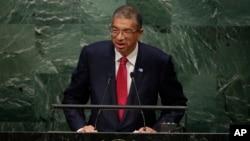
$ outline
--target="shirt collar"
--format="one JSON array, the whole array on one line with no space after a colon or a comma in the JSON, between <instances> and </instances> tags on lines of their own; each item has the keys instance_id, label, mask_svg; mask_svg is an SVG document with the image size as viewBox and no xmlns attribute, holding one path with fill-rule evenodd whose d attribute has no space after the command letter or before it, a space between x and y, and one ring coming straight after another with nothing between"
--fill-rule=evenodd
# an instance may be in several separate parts
<instances>
[{"instance_id":1,"label":"shirt collar","mask_svg":"<svg viewBox=\"0 0 250 141\"><path fill-rule=\"evenodd\" d=\"M135 64L136 59L138 51L138 41L136 44L135 50L134 48L133 52L130 53L126 58L127 58L129 63L134 66ZM119 61L122 56L115 48L115 61L118 62L119 62Z\"/></svg>"}]
</instances>

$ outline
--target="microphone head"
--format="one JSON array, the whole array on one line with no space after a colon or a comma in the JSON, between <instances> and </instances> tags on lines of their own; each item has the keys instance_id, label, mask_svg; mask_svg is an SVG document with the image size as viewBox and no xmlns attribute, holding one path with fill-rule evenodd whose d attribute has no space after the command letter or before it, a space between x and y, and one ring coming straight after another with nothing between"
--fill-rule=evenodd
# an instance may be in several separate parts
<instances>
[{"instance_id":1,"label":"microphone head","mask_svg":"<svg viewBox=\"0 0 250 141\"><path fill-rule=\"evenodd\" d=\"M131 72L130 75L131 78L135 77L134 76L134 72Z\"/></svg>"},{"instance_id":2,"label":"microphone head","mask_svg":"<svg viewBox=\"0 0 250 141\"><path fill-rule=\"evenodd\" d=\"M111 73L109 73L108 78L111 79L113 78L113 74Z\"/></svg>"}]
</instances>

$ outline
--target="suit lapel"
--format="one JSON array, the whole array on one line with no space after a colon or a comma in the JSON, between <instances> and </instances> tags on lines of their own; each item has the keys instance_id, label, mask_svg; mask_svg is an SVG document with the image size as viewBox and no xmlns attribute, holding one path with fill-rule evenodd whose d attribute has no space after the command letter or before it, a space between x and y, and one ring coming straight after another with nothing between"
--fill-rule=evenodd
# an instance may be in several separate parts
<instances>
[{"instance_id":1,"label":"suit lapel","mask_svg":"<svg viewBox=\"0 0 250 141\"><path fill-rule=\"evenodd\" d=\"M136 61L134 69L134 78L137 90L138 90L139 93L140 91L141 83L142 81L145 69L145 64L143 58L143 54L141 49L142 47L141 48L141 44L139 41L138 48L138 52ZM131 81L130 91L129 95L128 104L130 105L139 104L133 102L136 95L135 91L135 87L133 83Z\"/></svg>"},{"instance_id":2,"label":"suit lapel","mask_svg":"<svg viewBox=\"0 0 250 141\"><path fill-rule=\"evenodd\" d=\"M116 79L115 72L115 56L114 47L111 45L106 56L105 63L106 64L105 67L106 72L105 72L107 76L111 77L111 80L109 88L109 92L112 99L112 103L109 104L116 104L116 96L115 83Z\"/></svg>"},{"instance_id":3,"label":"suit lapel","mask_svg":"<svg viewBox=\"0 0 250 141\"><path fill-rule=\"evenodd\" d=\"M141 83L143 79L145 64L143 58L143 54L141 50L141 45L139 41L138 48L138 52L136 61L134 69L134 76L135 84L139 94L140 96L140 91ZM137 95L135 89L135 87L132 81L131 80L131 84L129 93L128 98L127 105L136 105L140 104L138 102ZM121 123L120 126L122 126L127 123L127 122L130 118L129 110L125 110L124 117L124 118Z\"/></svg>"},{"instance_id":4,"label":"suit lapel","mask_svg":"<svg viewBox=\"0 0 250 141\"><path fill-rule=\"evenodd\" d=\"M105 75L110 77L111 74L111 78L112 76L110 83L107 93L108 96L110 96L111 101L110 105L115 105L117 104L116 97L116 83L115 66L115 57L114 46L111 44L109 47L105 57ZM115 123L117 123L113 125L117 125L119 124L119 120L118 115L116 110L110 110L110 114L109 117L112 117L113 121L111 122Z\"/></svg>"}]
</instances>

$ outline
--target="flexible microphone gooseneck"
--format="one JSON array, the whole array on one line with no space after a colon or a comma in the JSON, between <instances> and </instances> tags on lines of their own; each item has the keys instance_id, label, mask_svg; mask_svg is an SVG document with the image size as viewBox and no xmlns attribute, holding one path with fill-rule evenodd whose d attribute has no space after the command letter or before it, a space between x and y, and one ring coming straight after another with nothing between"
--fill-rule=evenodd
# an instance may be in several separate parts
<instances>
[{"instance_id":1,"label":"flexible microphone gooseneck","mask_svg":"<svg viewBox=\"0 0 250 141\"><path fill-rule=\"evenodd\" d=\"M139 96L139 95L135 82L134 76L134 72L132 72L131 71L130 76L132 80L133 86L134 86L138 101L139 105L142 106L141 103ZM146 127L145 118L142 108L140 111L141 113L142 119L143 117L143 122L144 126L143 130L146 131Z\"/></svg>"},{"instance_id":2,"label":"flexible microphone gooseneck","mask_svg":"<svg viewBox=\"0 0 250 141\"><path fill-rule=\"evenodd\" d=\"M113 77L113 76L110 72L107 83L104 93L104 94L102 98L101 105L103 105L104 99L107 94L107 91L110 83ZM101 109L99 109L97 115L95 122L94 128L96 131L97 124L101 111Z\"/></svg>"}]
</instances>

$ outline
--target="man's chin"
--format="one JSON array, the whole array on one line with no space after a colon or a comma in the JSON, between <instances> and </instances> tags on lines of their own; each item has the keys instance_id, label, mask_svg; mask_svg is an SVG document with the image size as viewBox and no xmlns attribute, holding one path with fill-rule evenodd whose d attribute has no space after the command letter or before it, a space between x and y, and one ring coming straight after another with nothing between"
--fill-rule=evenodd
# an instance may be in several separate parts
<instances>
[{"instance_id":1,"label":"man's chin","mask_svg":"<svg viewBox=\"0 0 250 141\"><path fill-rule=\"evenodd\" d=\"M121 48L116 48L116 49L122 56L126 56L126 53L125 48L119 49Z\"/></svg>"}]
</instances>

